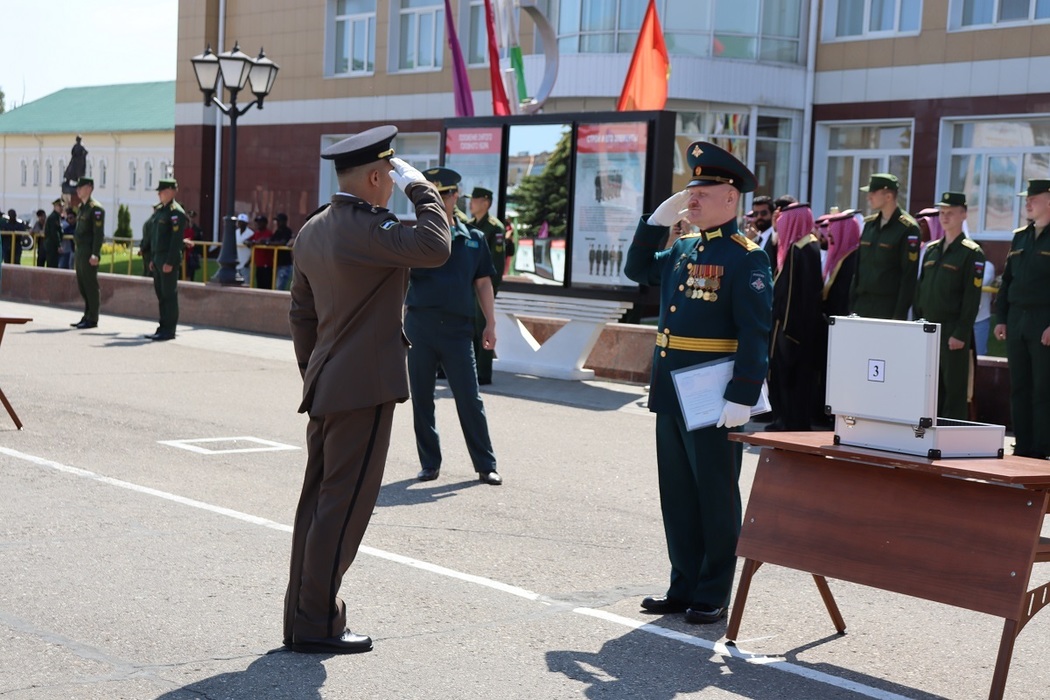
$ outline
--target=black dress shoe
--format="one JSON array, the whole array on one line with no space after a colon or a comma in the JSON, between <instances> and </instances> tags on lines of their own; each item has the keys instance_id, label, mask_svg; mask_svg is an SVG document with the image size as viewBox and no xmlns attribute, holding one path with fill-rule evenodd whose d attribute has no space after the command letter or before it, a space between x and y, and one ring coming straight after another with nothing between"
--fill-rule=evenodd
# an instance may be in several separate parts
<instances>
[{"instance_id":1,"label":"black dress shoe","mask_svg":"<svg viewBox=\"0 0 1050 700\"><path fill-rule=\"evenodd\" d=\"M688 609L688 604L683 601L665 596L651 596L643 599L641 606L645 611L655 614L668 614L684 612Z\"/></svg>"},{"instance_id":2,"label":"black dress shoe","mask_svg":"<svg viewBox=\"0 0 1050 700\"><path fill-rule=\"evenodd\" d=\"M437 479L439 475L440 471L439 469L424 469L417 473L417 480L422 481L429 481Z\"/></svg>"},{"instance_id":3,"label":"black dress shoe","mask_svg":"<svg viewBox=\"0 0 1050 700\"><path fill-rule=\"evenodd\" d=\"M319 653L346 654L366 652L372 650L372 640L369 636L354 634L349 630L345 630L340 637L320 638L315 638L294 636L292 643L289 647L293 651L303 653Z\"/></svg>"},{"instance_id":4,"label":"black dress shoe","mask_svg":"<svg viewBox=\"0 0 1050 700\"><path fill-rule=\"evenodd\" d=\"M156 333L151 339L154 341L166 341L175 339L175 334L168 334Z\"/></svg>"},{"instance_id":5,"label":"black dress shoe","mask_svg":"<svg viewBox=\"0 0 1050 700\"><path fill-rule=\"evenodd\" d=\"M718 607L714 608L707 606L691 606L685 612L685 621L692 624L710 624L715 623L725 618L727 614L727 607Z\"/></svg>"},{"instance_id":6,"label":"black dress shoe","mask_svg":"<svg viewBox=\"0 0 1050 700\"><path fill-rule=\"evenodd\" d=\"M494 470L490 471L479 473L479 481L491 485L501 485L503 482L502 477Z\"/></svg>"},{"instance_id":7,"label":"black dress shoe","mask_svg":"<svg viewBox=\"0 0 1050 700\"><path fill-rule=\"evenodd\" d=\"M82 321L74 325L75 328L80 329L91 329L97 327L97 323Z\"/></svg>"},{"instance_id":8,"label":"black dress shoe","mask_svg":"<svg viewBox=\"0 0 1050 700\"><path fill-rule=\"evenodd\" d=\"M76 328L80 326L80 324L84 323L84 319L82 319L77 322L69 324L70 326L71 327Z\"/></svg>"},{"instance_id":9,"label":"black dress shoe","mask_svg":"<svg viewBox=\"0 0 1050 700\"><path fill-rule=\"evenodd\" d=\"M157 336L159 334L155 333L152 333L154 334L147 334L143 335L143 338L150 340L154 340Z\"/></svg>"},{"instance_id":10,"label":"black dress shoe","mask_svg":"<svg viewBox=\"0 0 1050 700\"><path fill-rule=\"evenodd\" d=\"M492 383L492 379L490 378L484 378L486 379L479 378L478 380L478 384L482 386L487 385L491 385Z\"/></svg>"}]
</instances>

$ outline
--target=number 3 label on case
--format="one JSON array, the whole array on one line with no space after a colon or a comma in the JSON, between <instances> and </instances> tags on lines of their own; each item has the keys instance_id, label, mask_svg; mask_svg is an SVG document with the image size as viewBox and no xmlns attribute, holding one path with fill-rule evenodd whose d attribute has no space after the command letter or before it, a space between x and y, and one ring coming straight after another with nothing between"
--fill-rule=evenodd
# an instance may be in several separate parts
<instances>
[{"instance_id":1,"label":"number 3 label on case","mask_svg":"<svg viewBox=\"0 0 1050 700\"><path fill-rule=\"evenodd\" d=\"M868 381L873 382L885 382L885 360L869 359L868 362Z\"/></svg>"}]
</instances>

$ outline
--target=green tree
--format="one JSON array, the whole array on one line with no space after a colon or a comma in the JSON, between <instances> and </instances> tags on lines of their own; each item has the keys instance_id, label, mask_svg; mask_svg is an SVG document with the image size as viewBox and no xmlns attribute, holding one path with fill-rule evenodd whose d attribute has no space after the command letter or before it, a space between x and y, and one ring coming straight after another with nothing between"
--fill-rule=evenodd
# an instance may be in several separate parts
<instances>
[{"instance_id":1,"label":"green tree","mask_svg":"<svg viewBox=\"0 0 1050 700\"><path fill-rule=\"evenodd\" d=\"M524 175L510 199L518 213L517 221L531 236L535 236L544 222L548 224L550 237L565 236L567 229L567 218L569 206L569 176L571 131L566 131L551 153L544 169L539 175Z\"/></svg>"},{"instance_id":2,"label":"green tree","mask_svg":"<svg viewBox=\"0 0 1050 700\"><path fill-rule=\"evenodd\" d=\"M114 233L114 239L124 239L119 242L130 247L133 236L130 220L130 212L126 204L121 204L118 209L117 218L117 227Z\"/></svg>"}]
</instances>

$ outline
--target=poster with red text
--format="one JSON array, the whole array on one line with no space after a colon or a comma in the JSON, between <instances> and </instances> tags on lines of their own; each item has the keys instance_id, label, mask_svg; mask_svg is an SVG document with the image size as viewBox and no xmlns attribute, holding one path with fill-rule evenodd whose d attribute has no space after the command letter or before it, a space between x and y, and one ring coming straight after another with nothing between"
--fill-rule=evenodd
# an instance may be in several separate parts
<instances>
[{"instance_id":1,"label":"poster with red text","mask_svg":"<svg viewBox=\"0 0 1050 700\"><path fill-rule=\"evenodd\" d=\"M475 187L481 187L494 192L490 213L495 217L499 209L502 193L499 188L500 176L500 159L502 147L502 129L498 127L480 127L476 128L458 128L448 129L446 133L445 156L445 166L457 171L462 177L460 184L461 195L470 195Z\"/></svg>"}]
</instances>

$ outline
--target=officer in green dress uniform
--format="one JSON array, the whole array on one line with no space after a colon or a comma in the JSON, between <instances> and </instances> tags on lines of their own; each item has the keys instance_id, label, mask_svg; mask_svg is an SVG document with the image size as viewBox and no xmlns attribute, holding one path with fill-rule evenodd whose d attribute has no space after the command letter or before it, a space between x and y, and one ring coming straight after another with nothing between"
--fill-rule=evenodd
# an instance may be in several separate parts
<instances>
[{"instance_id":1,"label":"officer in green dress uniform","mask_svg":"<svg viewBox=\"0 0 1050 700\"><path fill-rule=\"evenodd\" d=\"M944 192L938 204L940 222L945 232L944 237L930 242L926 248L920 271L914 306L914 317L941 324L940 372L938 416L965 421L969 416L967 408L971 371L971 354L973 327L979 306L986 257L980 247L962 231L967 209L965 193Z\"/></svg>"},{"instance_id":2,"label":"officer in green dress uniform","mask_svg":"<svg viewBox=\"0 0 1050 700\"><path fill-rule=\"evenodd\" d=\"M59 249L61 244L62 234L61 224L62 220L62 214L65 204L63 199L59 198L53 201L53 212L46 218L44 229L44 237L45 263L47 268L58 268Z\"/></svg>"},{"instance_id":3,"label":"officer in green dress uniform","mask_svg":"<svg viewBox=\"0 0 1050 700\"><path fill-rule=\"evenodd\" d=\"M175 199L178 187L176 179L164 178L158 182L157 191L159 202L147 224L148 243L144 237L143 252L148 252L148 268L154 280L154 287L159 306L159 324L155 333L144 336L152 341L165 341L174 339L179 314L177 289L184 249L184 232L189 220L187 213Z\"/></svg>"},{"instance_id":4,"label":"officer in green dress uniform","mask_svg":"<svg viewBox=\"0 0 1050 700\"><path fill-rule=\"evenodd\" d=\"M1011 411L1015 438L1014 455L1044 459L1050 457L1050 233L1050 179L1033 179L1028 181L1027 190L1018 194L1026 197L1026 214L1030 224L1015 231L995 305L996 326L993 331L997 338L1005 340L1011 382Z\"/></svg>"},{"instance_id":5,"label":"officer in green dress uniform","mask_svg":"<svg viewBox=\"0 0 1050 700\"><path fill-rule=\"evenodd\" d=\"M104 235L104 209L92 196L94 186L92 178L80 177L77 182L76 193L81 202L78 210L74 238L75 246L74 263L79 291L85 302L85 311L81 321L70 325L79 329L94 328L98 325L100 305L100 290L98 280L98 267Z\"/></svg>"},{"instance_id":6,"label":"officer in green dress uniform","mask_svg":"<svg viewBox=\"0 0 1050 700\"><path fill-rule=\"evenodd\" d=\"M506 259L505 240L505 225L489 213L493 199L493 191L480 187L475 187L472 192L469 207L473 218L468 225L484 233L496 274L492 279L494 295L498 294L498 290L503 277ZM478 383L482 385L492 384L492 366L495 352L483 346L482 338L486 322L482 309L478 305L475 316L475 331L473 341L477 365Z\"/></svg>"},{"instance_id":7,"label":"officer in green dress uniform","mask_svg":"<svg viewBox=\"0 0 1050 700\"><path fill-rule=\"evenodd\" d=\"M897 205L899 182L896 176L886 173L872 174L868 185L859 189L867 192L868 206L876 212L865 219L858 254L858 266L851 285L851 311L863 317L905 320L913 301L919 254L921 233L916 221Z\"/></svg>"},{"instance_id":8,"label":"officer in green dress uniform","mask_svg":"<svg viewBox=\"0 0 1050 700\"><path fill-rule=\"evenodd\" d=\"M755 177L740 161L716 145L699 141L688 148L687 155L692 177L686 188L663 202L651 216L642 217L627 255L624 273L638 284L660 287L660 317L654 350L649 407L656 415L657 461L662 514L671 567L670 584L665 595L645 598L641 607L654 614L685 612L687 623L715 623L726 615L736 563L735 549L741 525L741 502L738 481L742 456L741 443L729 442L728 431L749 421L751 407L757 403L767 371L773 283L767 254L737 230L736 220L741 194L755 190ZM671 371L719 359L734 359L733 375L722 396L721 415L715 425L687 430L671 377ZM682 217L701 231L682 235L671 248L662 249L670 227Z\"/></svg>"}]
</instances>

